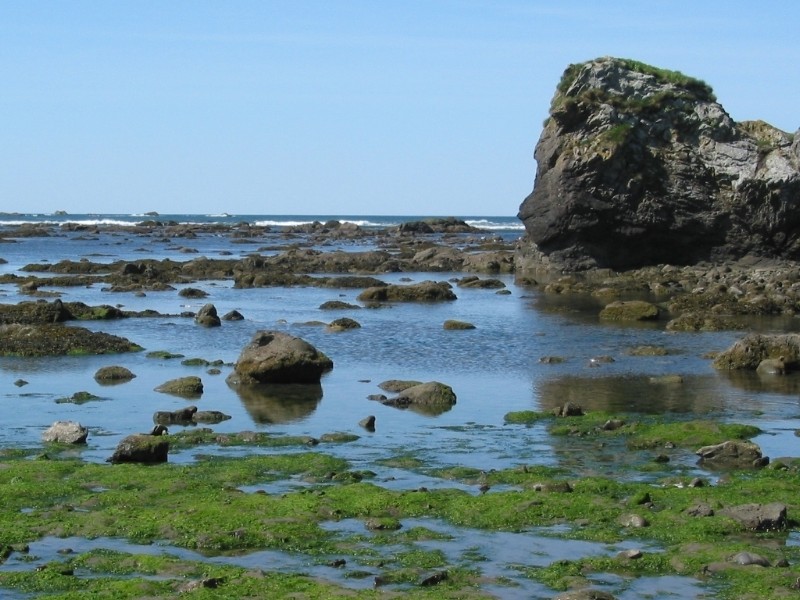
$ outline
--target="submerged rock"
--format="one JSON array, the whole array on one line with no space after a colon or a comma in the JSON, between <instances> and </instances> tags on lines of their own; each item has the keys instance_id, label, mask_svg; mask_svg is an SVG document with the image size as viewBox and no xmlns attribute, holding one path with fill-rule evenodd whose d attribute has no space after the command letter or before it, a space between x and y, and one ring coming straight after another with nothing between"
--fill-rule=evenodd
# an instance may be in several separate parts
<instances>
[{"instance_id":1,"label":"submerged rock","mask_svg":"<svg viewBox=\"0 0 800 600\"><path fill-rule=\"evenodd\" d=\"M323 373L333 368L333 361L323 353L306 341L286 333L275 331L259 331L242 351L234 367L234 371L228 378L228 382L233 385L247 385L269 383L319 383Z\"/></svg>"}]
</instances>

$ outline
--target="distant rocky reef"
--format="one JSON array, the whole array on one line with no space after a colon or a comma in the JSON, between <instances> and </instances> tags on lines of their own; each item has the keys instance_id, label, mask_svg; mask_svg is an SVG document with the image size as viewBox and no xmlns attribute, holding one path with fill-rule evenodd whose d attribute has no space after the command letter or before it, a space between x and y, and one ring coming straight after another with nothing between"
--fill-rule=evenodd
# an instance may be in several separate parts
<instances>
[{"instance_id":1,"label":"distant rocky reef","mask_svg":"<svg viewBox=\"0 0 800 600\"><path fill-rule=\"evenodd\" d=\"M788 134L762 121L734 122L718 102L708 84L678 72L656 68L636 61L607 57L569 66L559 83L534 154L538 164L533 191L523 202L518 215L527 229L516 256L517 273L540 270L574 272L597 268L624 270L659 264L692 265L704 262L720 263L748 258L800 260L800 133Z\"/></svg>"}]
</instances>

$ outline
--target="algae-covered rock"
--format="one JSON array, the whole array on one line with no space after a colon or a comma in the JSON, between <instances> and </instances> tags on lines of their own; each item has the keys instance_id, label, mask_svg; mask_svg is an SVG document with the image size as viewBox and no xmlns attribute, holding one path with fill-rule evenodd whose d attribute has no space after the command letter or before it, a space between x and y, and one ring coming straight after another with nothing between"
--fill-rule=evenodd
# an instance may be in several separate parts
<instances>
[{"instance_id":1,"label":"algae-covered rock","mask_svg":"<svg viewBox=\"0 0 800 600\"><path fill-rule=\"evenodd\" d=\"M602 320L611 321L646 321L658 319L660 312L658 307L651 303L639 300L632 300L630 301L616 301L606 305L599 315Z\"/></svg>"},{"instance_id":2,"label":"algae-covered rock","mask_svg":"<svg viewBox=\"0 0 800 600\"><path fill-rule=\"evenodd\" d=\"M202 380L196 376L187 376L167 381L154 389L155 391L185 397L196 397L202 395L203 391L203 387Z\"/></svg>"},{"instance_id":3,"label":"algae-covered rock","mask_svg":"<svg viewBox=\"0 0 800 600\"><path fill-rule=\"evenodd\" d=\"M457 299L450 284L446 282L425 281L417 284L399 285L389 285L369 288L360 293L357 300L368 302L379 302L390 301L411 302L416 301L420 302L451 301Z\"/></svg>"},{"instance_id":4,"label":"algae-covered rock","mask_svg":"<svg viewBox=\"0 0 800 600\"><path fill-rule=\"evenodd\" d=\"M126 382L136 377L130 370L124 367L115 365L111 366L102 367L95 373L94 378L99 384L110 384Z\"/></svg>"},{"instance_id":5,"label":"algae-covered rock","mask_svg":"<svg viewBox=\"0 0 800 600\"><path fill-rule=\"evenodd\" d=\"M168 462L169 441L160 435L134 434L127 437L120 441L113 454L106 460L112 464L125 463L137 463L152 464Z\"/></svg>"},{"instance_id":6,"label":"algae-covered rock","mask_svg":"<svg viewBox=\"0 0 800 600\"><path fill-rule=\"evenodd\" d=\"M247 385L269 383L319 383L323 373L333 368L333 361L323 353L306 341L286 333L275 331L259 331L243 350L235 364L234 371L228 378L228 382L233 385Z\"/></svg>"},{"instance_id":7,"label":"algae-covered rock","mask_svg":"<svg viewBox=\"0 0 800 600\"><path fill-rule=\"evenodd\" d=\"M447 319L443 324L443 329L448 330L471 330L477 327L473 324L468 322L457 320L451 319Z\"/></svg>"},{"instance_id":8,"label":"algae-covered rock","mask_svg":"<svg viewBox=\"0 0 800 600\"><path fill-rule=\"evenodd\" d=\"M124 338L101 332L93 332L81 327L58 325L29 325L9 324L0 326L0 339L3 343L0 347L0 355L11 356L38 356L106 354L141 351L141 347Z\"/></svg>"}]
</instances>

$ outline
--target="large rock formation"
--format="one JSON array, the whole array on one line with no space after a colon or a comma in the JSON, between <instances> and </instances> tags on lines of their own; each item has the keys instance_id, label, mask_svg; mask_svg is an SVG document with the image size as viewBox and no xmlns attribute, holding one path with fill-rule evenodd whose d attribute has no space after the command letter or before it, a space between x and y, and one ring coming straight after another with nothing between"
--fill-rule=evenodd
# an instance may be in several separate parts
<instances>
[{"instance_id":1,"label":"large rock formation","mask_svg":"<svg viewBox=\"0 0 800 600\"><path fill-rule=\"evenodd\" d=\"M517 270L537 268L576 271L600 266L620 270L661 263L692 264L702 261L733 260L748 256L800 259L800 134L792 136L760 121L735 123L716 100L710 87L702 81L630 60L603 58L567 67L552 102L550 112L534 154L538 167L533 191L522 203L518 217L524 222L527 234L517 258Z\"/></svg>"}]
</instances>

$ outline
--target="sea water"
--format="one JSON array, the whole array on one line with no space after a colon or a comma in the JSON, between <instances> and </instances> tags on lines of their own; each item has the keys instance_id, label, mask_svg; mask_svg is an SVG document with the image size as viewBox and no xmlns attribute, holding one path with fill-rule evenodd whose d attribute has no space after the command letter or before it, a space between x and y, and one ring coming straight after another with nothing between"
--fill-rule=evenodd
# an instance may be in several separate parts
<instances>
[{"instance_id":1,"label":"sea water","mask_svg":"<svg viewBox=\"0 0 800 600\"><path fill-rule=\"evenodd\" d=\"M548 436L543 426L509 425L503 417L511 411L548 410L570 401L590 410L713 419L757 425L766 432L755 440L769 456L797 455L798 384L791 376L778 386L752 377L734 378L714 370L705 354L727 348L744 334L740 332L668 333L663 322L634 325L607 324L598 320L599 304L566 300L555 303L537 288L519 284L512 275L500 275L509 293L454 287L458 300L433 304L398 303L375 309L320 310L320 304L332 299L357 304L358 290L309 287L234 289L232 281L198 281L142 296L104 291L102 286L39 289L59 293L62 300L111 305L134 311L149 309L174 316L212 302L220 315L235 309L244 315L244 321L224 321L220 328L205 328L182 316L83 322L78 325L122 336L144 347L144 352L108 356L0 358L0 447L41 448L41 434L56 420L75 420L90 428L88 444L74 453L86 461L106 461L123 436L151 429L153 412L177 410L191 404L230 415L231 419L210 427L219 432L259 431L275 434L318 436L334 431L358 434L353 443L327 445L324 451L347 458L355 469L375 470L379 484L399 489L425 487L473 487L381 465L380 460L412 452L430 468L459 465L484 470L539 464L564 466L577 472L622 477L648 477L634 468L642 457L580 439ZM223 233L168 240L107 229L93 230L92 224L132 224L153 216L138 215L1 215L0 236L14 241L0 245L0 272L21 275L25 264L87 259L97 263L150 258L184 261L196 258L239 258L255 252L264 240L241 244ZM278 390L255 395L241 394L224 381L242 349L258 330L281 330L303 338L331 357L335 365L318 386L294 396ZM390 379L438 381L453 387L458 402L449 410L435 415L389 407L368 398L383 391L377 385ZM416 217L303 217L163 215L159 221L235 224L243 221L277 226L335 219L378 228L406 222ZM189 375L201 376L205 390L200 398L189 400L154 391L164 381ZM508 241L521 235L521 225L511 217L472 217L467 220ZM100 366L124 365L137 376L129 382L111 386L98 384L92 377ZM218 374L181 364L181 359L150 359L147 353L158 350L223 363ZM388 283L456 280L462 273L391 273L378 276ZM47 224L50 236L13 238L2 229L20 222ZM358 329L332 333L322 324L345 315L361 323ZM11 284L0 285L0 303L30 300ZM631 356L631 348L653 344L670 350L666 356ZM703 476L690 449L672 464ZM374 248L374 239L341 241L339 250L360 250ZM447 318L469 321L476 329L449 332L441 326ZM189 284L208 293L207 299L185 299L177 293ZM62 401L82 390L100 398L80 405ZM270 493L302 487L304 483L290 480L271 484ZM192 450L170 453L170 462L193 462ZM657 384L650 378L679 374L684 384ZM274 450L215 448L214 452L231 455ZM375 432L364 431L358 422L369 414L376 417ZM786 323L765 321L758 326L767 331L786 327ZM65 222L84 224L86 229L52 227ZM546 357L559 357L561 362L541 361Z\"/></svg>"}]
</instances>

